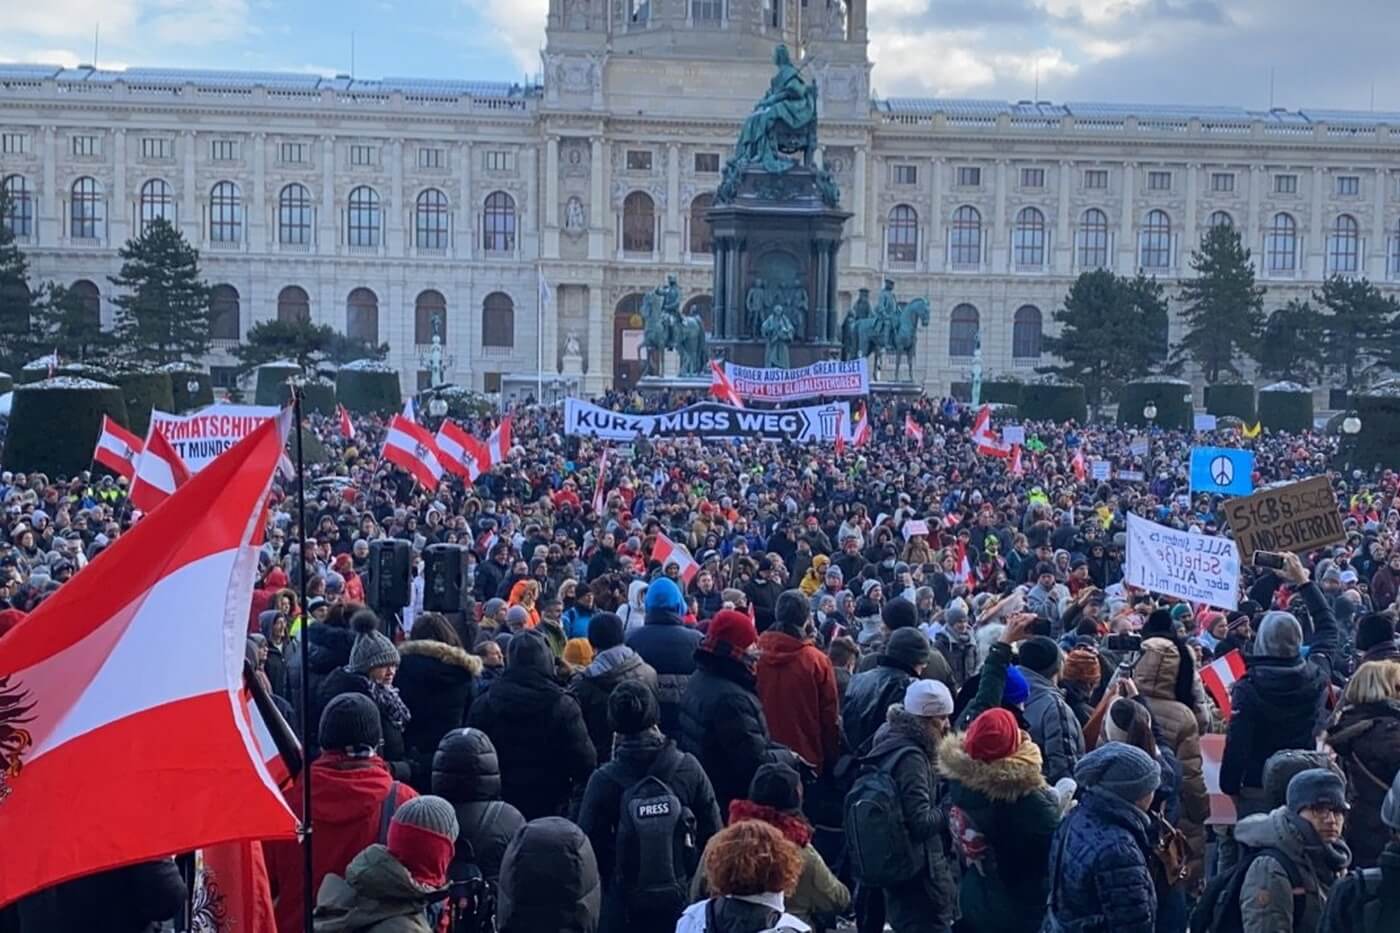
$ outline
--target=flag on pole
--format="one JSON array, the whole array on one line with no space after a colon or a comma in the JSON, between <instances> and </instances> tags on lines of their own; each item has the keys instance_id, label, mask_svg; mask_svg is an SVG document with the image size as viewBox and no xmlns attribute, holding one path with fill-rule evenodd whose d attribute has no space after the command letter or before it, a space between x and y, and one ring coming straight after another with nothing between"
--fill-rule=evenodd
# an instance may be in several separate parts
<instances>
[{"instance_id":1,"label":"flag on pole","mask_svg":"<svg viewBox=\"0 0 1400 933\"><path fill-rule=\"evenodd\" d=\"M486 459L486 446L482 442L448 419L444 419L435 438L443 466L473 482L483 471L483 464Z\"/></svg>"},{"instance_id":2,"label":"flag on pole","mask_svg":"<svg viewBox=\"0 0 1400 933\"><path fill-rule=\"evenodd\" d=\"M242 840L295 838L297 823L263 762L242 707L245 632L258 551L251 542L286 437L282 423L270 419L211 463L0 640L0 837L26 852L23 859L8 859L0 878L0 906L62 881L167 855Z\"/></svg>"},{"instance_id":3,"label":"flag on pole","mask_svg":"<svg viewBox=\"0 0 1400 933\"><path fill-rule=\"evenodd\" d=\"M1011 452L1010 447L992 431L990 423L991 414L989 405L983 405L975 419L971 432L971 436L979 454L984 456L1009 457Z\"/></svg>"},{"instance_id":4,"label":"flag on pole","mask_svg":"<svg viewBox=\"0 0 1400 933\"><path fill-rule=\"evenodd\" d=\"M487 445L489 462L483 465L484 470L505 462L512 444L512 416L508 414L501 419L497 427L488 438Z\"/></svg>"},{"instance_id":5,"label":"flag on pole","mask_svg":"<svg viewBox=\"0 0 1400 933\"><path fill-rule=\"evenodd\" d=\"M836 414L835 439L835 452L838 457L843 455L845 447L845 427L842 422L842 412L838 410Z\"/></svg>"},{"instance_id":6,"label":"flag on pole","mask_svg":"<svg viewBox=\"0 0 1400 933\"><path fill-rule=\"evenodd\" d=\"M144 445L141 439L109 417L104 415L93 459L119 475L123 476L130 480L134 475L138 458L144 449Z\"/></svg>"},{"instance_id":7,"label":"flag on pole","mask_svg":"<svg viewBox=\"0 0 1400 933\"><path fill-rule=\"evenodd\" d=\"M1020 444L1013 445L1009 469L1012 476L1019 477L1024 476L1024 470L1022 460L1022 449Z\"/></svg>"},{"instance_id":8,"label":"flag on pole","mask_svg":"<svg viewBox=\"0 0 1400 933\"><path fill-rule=\"evenodd\" d=\"M859 424L855 426L852 435L852 442L856 447L865 446L871 439L870 415L867 408L852 414L852 421L858 420Z\"/></svg>"},{"instance_id":9,"label":"flag on pole","mask_svg":"<svg viewBox=\"0 0 1400 933\"><path fill-rule=\"evenodd\" d=\"M341 436L352 441L355 437L355 430L351 419L347 409L342 405L337 404L337 408L339 420L339 425Z\"/></svg>"},{"instance_id":10,"label":"flag on pole","mask_svg":"<svg viewBox=\"0 0 1400 933\"><path fill-rule=\"evenodd\" d=\"M594 494L592 502L592 507L595 514L602 515L606 505L606 487L607 449L605 446L602 451L600 456Z\"/></svg>"},{"instance_id":11,"label":"flag on pole","mask_svg":"<svg viewBox=\"0 0 1400 933\"><path fill-rule=\"evenodd\" d=\"M1229 719L1231 715L1230 687L1245 675L1246 666L1240 651L1236 649L1205 666L1201 671L1201 680L1204 687L1215 701L1225 719Z\"/></svg>"},{"instance_id":12,"label":"flag on pole","mask_svg":"<svg viewBox=\"0 0 1400 933\"><path fill-rule=\"evenodd\" d=\"M658 532L652 552L652 558L658 562L664 570L668 563L675 563L679 565L681 577L686 588L698 573L700 566L693 558L685 547L673 541L662 533Z\"/></svg>"},{"instance_id":13,"label":"flag on pole","mask_svg":"<svg viewBox=\"0 0 1400 933\"><path fill-rule=\"evenodd\" d=\"M924 430L922 426L912 418L912 413L906 412L905 423L904 425L906 436L914 440L921 449L924 444Z\"/></svg>"},{"instance_id":14,"label":"flag on pole","mask_svg":"<svg viewBox=\"0 0 1400 933\"><path fill-rule=\"evenodd\" d=\"M1245 438L1257 438L1260 434L1262 429L1260 421L1256 421L1252 427L1242 424L1240 429L1241 435Z\"/></svg>"},{"instance_id":15,"label":"flag on pole","mask_svg":"<svg viewBox=\"0 0 1400 933\"><path fill-rule=\"evenodd\" d=\"M969 587L975 587L977 580L964 542L958 541L955 552L957 560L957 573L965 580Z\"/></svg>"},{"instance_id":16,"label":"flag on pole","mask_svg":"<svg viewBox=\"0 0 1400 933\"><path fill-rule=\"evenodd\" d=\"M413 397L409 396L405 400L401 416L411 422L416 422L415 407Z\"/></svg>"},{"instance_id":17,"label":"flag on pole","mask_svg":"<svg viewBox=\"0 0 1400 933\"><path fill-rule=\"evenodd\" d=\"M1071 467L1077 481L1082 482L1086 479L1086 467L1082 449L1077 449L1074 457L1071 461Z\"/></svg>"},{"instance_id":18,"label":"flag on pole","mask_svg":"<svg viewBox=\"0 0 1400 933\"><path fill-rule=\"evenodd\" d=\"M712 379L710 394L722 402L738 408L745 408L744 404L740 395L725 371L721 362L717 360L710 360Z\"/></svg>"},{"instance_id":19,"label":"flag on pole","mask_svg":"<svg viewBox=\"0 0 1400 933\"><path fill-rule=\"evenodd\" d=\"M182 459L162 433L157 430L154 421L148 430L143 451L136 464L129 493L132 506L148 513L159 505L190 479L191 474Z\"/></svg>"},{"instance_id":20,"label":"flag on pole","mask_svg":"<svg viewBox=\"0 0 1400 933\"><path fill-rule=\"evenodd\" d=\"M444 472L441 456L433 437L425 428L399 415L390 421L381 457L408 472L426 489L435 489Z\"/></svg>"},{"instance_id":21,"label":"flag on pole","mask_svg":"<svg viewBox=\"0 0 1400 933\"><path fill-rule=\"evenodd\" d=\"M220 906L209 927L196 927L212 933L277 933L275 912L266 862L261 841L245 840L205 848L201 854L202 865L197 882L196 900Z\"/></svg>"}]
</instances>

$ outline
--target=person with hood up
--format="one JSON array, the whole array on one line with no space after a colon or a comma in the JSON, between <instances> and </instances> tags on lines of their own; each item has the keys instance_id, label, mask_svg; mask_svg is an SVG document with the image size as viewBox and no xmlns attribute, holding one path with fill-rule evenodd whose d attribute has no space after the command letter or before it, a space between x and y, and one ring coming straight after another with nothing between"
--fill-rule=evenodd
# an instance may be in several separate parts
<instances>
[{"instance_id":1,"label":"person with hood up","mask_svg":"<svg viewBox=\"0 0 1400 933\"><path fill-rule=\"evenodd\" d=\"M829 556L825 554L817 554L812 557L811 562L802 576L798 587L804 595L810 599L822 589L824 583L827 570L831 563Z\"/></svg>"},{"instance_id":2,"label":"person with hood up","mask_svg":"<svg viewBox=\"0 0 1400 933\"><path fill-rule=\"evenodd\" d=\"M540 616L538 604L541 590L539 583L532 579L520 579L511 586L507 599L508 607L521 607L525 610L527 617L524 628L532 629L539 624Z\"/></svg>"},{"instance_id":3,"label":"person with hood up","mask_svg":"<svg viewBox=\"0 0 1400 933\"><path fill-rule=\"evenodd\" d=\"M917 629L901 629L891 635L873 668L854 674L848 683L841 712L844 735L849 749L860 750L884 722L888 708L901 700L909 684L920 678L928 662L930 649L927 638Z\"/></svg>"},{"instance_id":4,"label":"person with hood up","mask_svg":"<svg viewBox=\"0 0 1400 933\"><path fill-rule=\"evenodd\" d=\"M1352 808L1343 836L1352 851L1354 866L1375 867L1386 842L1387 832L1380 818L1383 801L1393 780L1400 771L1400 663L1372 661L1361 665L1349 680L1343 693L1341 710L1326 734L1326 742L1335 751L1337 762L1347 776L1348 801Z\"/></svg>"},{"instance_id":5,"label":"person with hood up","mask_svg":"<svg viewBox=\"0 0 1400 933\"><path fill-rule=\"evenodd\" d=\"M786 895L793 891L801 875L803 864L801 853L778 829L761 820L747 819L733 824L717 835L706 849L701 868L710 897L687 907L675 929L676 933L776 933L787 930L810 931L809 925L786 910Z\"/></svg>"},{"instance_id":6,"label":"person with hood up","mask_svg":"<svg viewBox=\"0 0 1400 933\"><path fill-rule=\"evenodd\" d=\"M835 599L845 591L844 575L839 565L832 563L824 569L822 586L815 590L810 596L810 601L813 611L817 610L821 600L825 596L829 596Z\"/></svg>"},{"instance_id":7,"label":"person with hood up","mask_svg":"<svg viewBox=\"0 0 1400 933\"><path fill-rule=\"evenodd\" d=\"M450 731L441 740L432 761L431 791L453 805L460 826L451 874L455 880L469 861L477 866L487 881L496 883L505 850L514 834L525 825L525 819L515 807L501 799L502 783L498 756L490 738L478 729L463 728Z\"/></svg>"},{"instance_id":8,"label":"person with hood up","mask_svg":"<svg viewBox=\"0 0 1400 933\"><path fill-rule=\"evenodd\" d=\"M966 603L960 599L955 599L943 610L941 627L933 639L933 645L948 663L954 691L958 689L976 672L978 665L978 647L974 637Z\"/></svg>"},{"instance_id":9,"label":"person with hood up","mask_svg":"<svg viewBox=\"0 0 1400 933\"><path fill-rule=\"evenodd\" d=\"M527 819L565 813L573 794L581 789L596 765L596 755L578 704L555 679L555 660L546 640L535 631L527 631L514 635L509 643L506 669L487 692L473 702L466 725L481 730L490 738L499 755L504 800L517 807Z\"/></svg>"},{"instance_id":10,"label":"person with hood up","mask_svg":"<svg viewBox=\"0 0 1400 933\"><path fill-rule=\"evenodd\" d=\"M599 766L606 764L612 757L614 737L608 714L608 698L616 687L625 682L638 681L653 691L659 690L656 670L640 658L637 652L623 643L623 622L614 613L597 613L589 620L588 641L595 653L591 662L573 676L569 689L581 708L590 738L595 748Z\"/></svg>"},{"instance_id":11,"label":"person with hood up","mask_svg":"<svg viewBox=\"0 0 1400 933\"><path fill-rule=\"evenodd\" d=\"M300 702L299 691L294 691L292 686L300 684L300 642L288 636L289 620L284 613L270 610L259 615L259 631L265 637L268 652L264 667L272 692L295 706Z\"/></svg>"},{"instance_id":12,"label":"person with hood up","mask_svg":"<svg viewBox=\"0 0 1400 933\"><path fill-rule=\"evenodd\" d=\"M779 595L774 612L775 625L760 636L758 642L757 691L774 738L822 773L835 764L841 752L840 715L835 674L829 658L809 640L809 603L800 590L788 590Z\"/></svg>"},{"instance_id":13,"label":"person with hood up","mask_svg":"<svg viewBox=\"0 0 1400 933\"><path fill-rule=\"evenodd\" d=\"M602 891L597 861L587 836L577 825L559 817L546 817L530 821L516 833L506 851L498 884L496 924L497 933L594 933L598 929Z\"/></svg>"},{"instance_id":14,"label":"person with hood up","mask_svg":"<svg viewBox=\"0 0 1400 933\"><path fill-rule=\"evenodd\" d=\"M1384 828L1383 841L1385 845L1379 858L1379 866L1351 872L1336 884L1328 898L1322 928L1323 933L1379 933L1400 929L1400 775L1397 775L1386 794L1381 808L1380 819Z\"/></svg>"},{"instance_id":15,"label":"person with hood up","mask_svg":"<svg viewBox=\"0 0 1400 933\"><path fill-rule=\"evenodd\" d=\"M430 909L447 895L449 865L460 828L451 804L439 797L425 796L410 800L396 810L389 825L386 843L370 845L352 860L343 878L337 874L329 874L320 886L313 920L315 933L434 933L439 927Z\"/></svg>"},{"instance_id":16,"label":"person with hood up","mask_svg":"<svg viewBox=\"0 0 1400 933\"><path fill-rule=\"evenodd\" d=\"M618 615L623 620L625 633L629 635L641 628L645 622L646 608L646 597L650 587L646 580L633 580L628 585L626 603L618 609Z\"/></svg>"},{"instance_id":17,"label":"person with hood up","mask_svg":"<svg viewBox=\"0 0 1400 933\"><path fill-rule=\"evenodd\" d=\"M409 639L399 646L400 662L394 684L411 715L403 735L412 769L411 783L422 793L430 782L432 760L442 736L463 724L475 693L475 680L482 670L482 660L464 651L456 632L446 618L435 612L426 612L416 617Z\"/></svg>"},{"instance_id":18,"label":"person with hood up","mask_svg":"<svg viewBox=\"0 0 1400 933\"><path fill-rule=\"evenodd\" d=\"M1035 636L1021 643L1018 653L1018 665L1030 688L1024 711L1032 739L1041 749L1046 780L1052 784L1072 775L1075 764L1084 753L1083 735L1079 721L1065 699L1058 684L1064 658L1058 643L1046 636Z\"/></svg>"},{"instance_id":19,"label":"person with hood up","mask_svg":"<svg viewBox=\"0 0 1400 933\"><path fill-rule=\"evenodd\" d=\"M348 664L358 629L353 624L356 617L366 616L359 621L359 628L378 626L378 618L373 611L360 604L341 603L335 606L322 622L313 623L299 636L293 636L307 653L307 665L310 672L309 691L312 705L307 718L308 723L318 723L324 705L321 688L325 681L332 673ZM284 612L291 624L293 616Z\"/></svg>"},{"instance_id":20,"label":"person with hood up","mask_svg":"<svg viewBox=\"0 0 1400 933\"><path fill-rule=\"evenodd\" d=\"M656 671L661 720L660 725L663 733L679 739L680 709L692 674L696 668L695 653L702 640L701 633L684 625L685 604L679 588L668 578L658 578L645 593L646 623L628 633L625 644Z\"/></svg>"},{"instance_id":21,"label":"person with hood up","mask_svg":"<svg viewBox=\"0 0 1400 933\"><path fill-rule=\"evenodd\" d=\"M360 693L370 698L379 711L383 741L383 757L396 780L409 781L413 779L413 769L408 757L405 731L411 720L411 713L393 683L400 663L400 655L393 642L380 632L377 616L370 612L356 613L352 620L357 635L346 665L331 672L322 684L320 697L323 703L342 693Z\"/></svg>"}]
</instances>

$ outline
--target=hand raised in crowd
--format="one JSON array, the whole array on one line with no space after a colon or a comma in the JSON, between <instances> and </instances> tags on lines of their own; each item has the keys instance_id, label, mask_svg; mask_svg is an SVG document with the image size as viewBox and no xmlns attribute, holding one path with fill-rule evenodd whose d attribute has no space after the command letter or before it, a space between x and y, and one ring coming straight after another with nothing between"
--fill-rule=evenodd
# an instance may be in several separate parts
<instances>
[{"instance_id":1,"label":"hand raised in crowd","mask_svg":"<svg viewBox=\"0 0 1400 933\"><path fill-rule=\"evenodd\" d=\"M1310 572L1302 563L1299 557L1295 553L1288 552L1283 554L1284 565L1279 572L1280 576L1292 584L1300 586L1310 581Z\"/></svg>"},{"instance_id":2,"label":"hand raised in crowd","mask_svg":"<svg viewBox=\"0 0 1400 933\"><path fill-rule=\"evenodd\" d=\"M1021 612L1010 617L1005 626L999 640L1006 644L1012 644L1026 639L1031 635L1031 631L1038 617L1035 613Z\"/></svg>"}]
</instances>

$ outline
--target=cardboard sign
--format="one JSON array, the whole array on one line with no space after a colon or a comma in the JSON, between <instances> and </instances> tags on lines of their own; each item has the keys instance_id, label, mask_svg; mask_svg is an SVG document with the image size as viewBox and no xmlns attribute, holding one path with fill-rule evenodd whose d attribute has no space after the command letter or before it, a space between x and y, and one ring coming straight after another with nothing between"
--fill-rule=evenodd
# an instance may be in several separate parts
<instances>
[{"instance_id":1,"label":"cardboard sign","mask_svg":"<svg viewBox=\"0 0 1400 933\"><path fill-rule=\"evenodd\" d=\"M1177 530L1157 524L1130 513L1127 518L1126 568L1124 582L1145 590L1166 594L1195 603L1201 603L1232 611L1238 607L1239 558L1235 543L1228 539Z\"/></svg>"},{"instance_id":2,"label":"cardboard sign","mask_svg":"<svg viewBox=\"0 0 1400 933\"><path fill-rule=\"evenodd\" d=\"M1227 501L1223 508L1241 554L1249 558L1255 550L1302 553L1346 539L1337 500L1328 477L1320 476L1284 486L1263 490L1248 496Z\"/></svg>"},{"instance_id":3,"label":"cardboard sign","mask_svg":"<svg viewBox=\"0 0 1400 933\"><path fill-rule=\"evenodd\" d=\"M1149 455L1150 443L1147 438L1136 438L1129 444L1129 451L1132 456L1139 458L1144 458Z\"/></svg>"},{"instance_id":4,"label":"cardboard sign","mask_svg":"<svg viewBox=\"0 0 1400 933\"><path fill-rule=\"evenodd\" d=\"M907 541L915 535L922 535L927 536L930 532L927 520L911 520L905 522L903 529L903 534Z\"/></svg>"},{"instance_id":5,"label":"cardboard sign","mask_svg":"<svg viewBox=\"0 0 1400 933\"><path fill-rule=\"evenodd\" d=\"M1217 416L1212 414L1195 414L1193 418L1193 427L1196 432L1210 432L1217 430Z\"/></svg>"}]
</instances>

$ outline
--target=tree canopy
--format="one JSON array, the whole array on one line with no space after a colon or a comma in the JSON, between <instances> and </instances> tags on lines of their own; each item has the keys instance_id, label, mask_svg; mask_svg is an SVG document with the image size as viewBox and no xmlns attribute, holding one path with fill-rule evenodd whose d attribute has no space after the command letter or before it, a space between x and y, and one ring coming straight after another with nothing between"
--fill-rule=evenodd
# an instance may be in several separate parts
<instances>
[{"instance_id":1,"label":"tree canopy","mask_svg":"<svg viewBox=\"0 0 1400 933\"><path fill-rule=\"evenodd\" d=\"M113 299L117 309L115 335L119 354L128 360L161 364L196 359L208 352L210 345L210 287L200 278L198 253L169 221L158 219L150 223L139 237L129 240L118 253L123 262L120 273L109 280L124 292Z\"/></svg>"},{"instance_id":2,"label":"tree canopy","mask_svg":"<svg viewBox=\"0 0 1400 933\"><path fill-rule=\"evenodd\" d=\"M1199 366L1206 382L1214 385L1225 374L1238 377L1243 373L1238 364L1256 352L1259 334L1264 325L1263 300L1265 289L1256 285L1249 250L1243 247L1239 233L1232 226L1216 225L1208 231L1199 249L1193 251L1190 263L1196 277L1183 283L1179 298L1185 305L1182 315L1187 329L1172 356L1173 363L1193 362Z\"/></svg>"}]
</instances>

